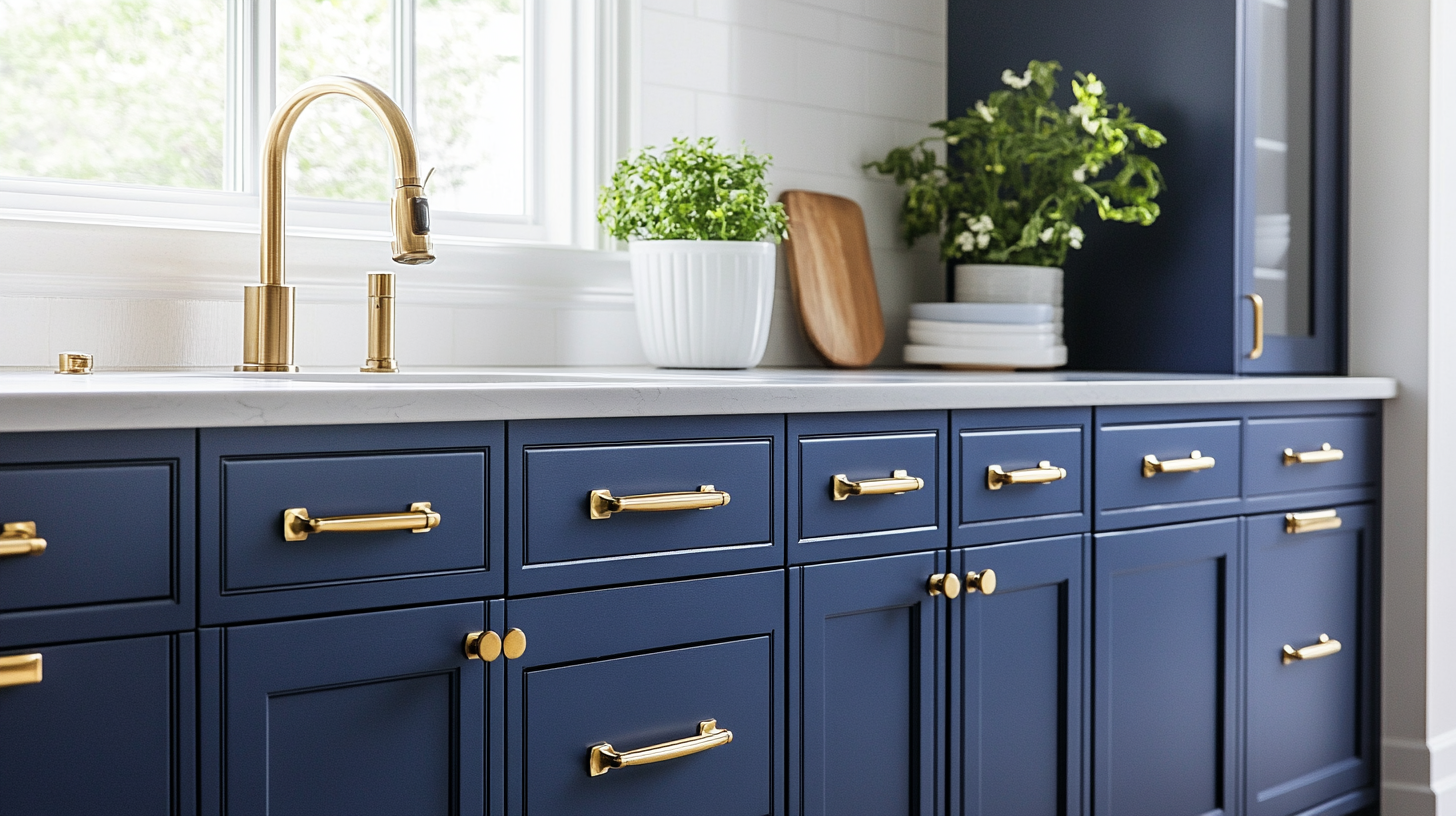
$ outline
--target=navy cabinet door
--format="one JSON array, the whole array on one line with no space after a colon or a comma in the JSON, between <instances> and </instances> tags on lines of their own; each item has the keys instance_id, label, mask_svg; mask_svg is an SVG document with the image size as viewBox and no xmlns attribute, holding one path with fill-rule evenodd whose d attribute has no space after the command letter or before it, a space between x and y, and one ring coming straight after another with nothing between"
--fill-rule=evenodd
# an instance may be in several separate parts
<instances>
[{"instance_id":1,"label":"navy cabinet door","mask_svg":"<svg viewBox=\"0 0 1456 816\"><path fill-rule=\"evenodd\" d=\"M488 664L466 658L461 647L466 634L487 628L486 603L467 603L201 631L203 809L206 813L339 815L476 814L486 812L489 731L500 726L486 705L503 661Z\"/></svg>"},{"instance_id":2,"label":"navy cabinet door","mask_svg":"<svg viewBox=\"0 0 1456 816\"><path fill-rule=\"evenodd\" d=\"M523 655L507 661L507 813L537 816L719 816L763 816L783 813L784 581L782 570L507 601L507 626L523 631L529 642ZM592 748L604 745L629 757L668 743L679 743L681 754L591 773ZM731 741L713 738L680 745L715 727L732 733Z\"/></svg>"},{"instance_id":3,"label":"navy cabinet door","mask_svg":"<svg viewBox=\"0 0 1456 816\"><path fill-rule=\"evenodd\" d=\"M1371 693L1375 658L1372 642L1374 561L1373 510L1368 504L1336 508L1343 525L1339 529L1302 533L1287 532L1285 514L1257 516L1247 519L1248 563L1246 758L1246 811L1249 816L1288 816L1370 782L1377 740ZM1306 653L1303 648L1320 644L1321 635L1341 645L1337 653L1325 648ZM1286 645L1311 659L1288 660L1284 650Z\"/></svg>"},{"instance_id":4,"label":"navy cabinet door","mask_svg":"<svg viewBox=\"0 0 1456 816\"><path fill-rule=\"evenodd\" d=\"M899 813L926 816L943 812L941 774L944 738L944 610L951 600L927 593L927 579L945 570L945 555L934 551L790 569L790 592L793 628L791 696L791 812L811 816L892 816Z\"/></svg>"},{"instance_id":5,"label":"navy cabinet door","mask_svg":"<svg viewBox=\"0 0 1456 816\"><path fill-rule=\"evenodd\" d=\"M960 816L1074 816L1082 813L1083 785L1084 592L1083 535L963 549L953 554L953 569L960 575L992 569L998 581L992 595L967 593L951 603L951 813Z\"/></svg>"},{"instance_id":6,"label":"navy cabinet door","mask_svg":"<svg viewBox=\"0 0 1456 816\"><path fill-rule=\"evenodd\" d=\"M1099 816L1186 816L1235 813L1235 749L1238 743L1235 710L1239 552L1239 519L1218 520L1094 536L1094 812Z\"/></svg>"},{"instance_id":7,"label":"navy cabinet door","mask_svg":"<svg viewBox=\"0 0 1456 816\"><path fill-rule=\"evenodd\" d=\"M39 655L39 678L10 675L8 681L26 680L25 684L0 687L0 813L33 815L48 814L195 814L194 667L194 634L169 635L0 651L0 657Z\"/></svg>"}]
</instances>

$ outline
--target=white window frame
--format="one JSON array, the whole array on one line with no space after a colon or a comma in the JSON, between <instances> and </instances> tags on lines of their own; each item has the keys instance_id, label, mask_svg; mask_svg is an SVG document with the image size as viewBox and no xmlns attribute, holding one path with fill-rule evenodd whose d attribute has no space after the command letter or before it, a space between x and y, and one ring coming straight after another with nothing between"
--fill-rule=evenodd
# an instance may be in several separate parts
<instances>
[{"instance_id":1,"label":"white window frame","mask_svg":"<svg viewBox=\"0 0 1456 816\"><path fill-rule=\"evenodd\" d=\"M595 193L614 161L635 143L635 60L636 0L537 0L527 3L526 37L540 58L527 60L526 114L528 118L526 212L523 216L493 216L437 211L432 214L432 238L438 246L491 248L496 257L502 248L611 249L594 221ZM204 191L66 180L0 177L0 235L24 230L21 222L49 222L125 229L96 230L94 250L106 251L108 241L116 241L118 252L135 247L138 237L124 234L131 228L257 233L258 229L258 150L275 102L274 37L260 38L258 32L272 29L274 0L228 0L228 86L242 104L230 105L225 134L230 149L241 140L247 150L225 149L224 185L242 190ZM288 200L288 237L377 241L389 238L388 202L335 201L294 196ZM405 53L404 38L414 36L409 14L396 16L395 53ZM409 87L414 65L396 58L395 88ZM74 270L45 268L66 263L61 252L53 265L39 258L37 272ZM399 100L407 115L413 112L412 92Z\"/></svg>"}]
</instances>

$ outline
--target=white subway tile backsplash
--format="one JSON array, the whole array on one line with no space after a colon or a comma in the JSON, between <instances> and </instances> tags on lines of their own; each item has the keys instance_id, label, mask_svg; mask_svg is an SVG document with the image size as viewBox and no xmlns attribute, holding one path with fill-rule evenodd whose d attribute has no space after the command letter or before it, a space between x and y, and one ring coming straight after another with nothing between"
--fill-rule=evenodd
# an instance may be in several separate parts
<instances>
[{"instance_id":1,"label":"white subway tile backsplash","mask_svg":"<svg viewBox=\"0 0 1456 816\"><path fill-rule=\"evenodd\" d=\"M695 125L697 96L691 91L672 87L644 83L641 88L641 109L640 134L644 146L661 146L674 137L695 135Z\"/></svg>"},{"instance_id":2,"label":"white subway tile backsplash","mask_svg":"<svg viewBox=\"0 0 1456 816\"><path fill-rule=\"evenodd\" d=\"M633 310L564 310L558 313L557 328L558 365L646 365L647 361L642 349L635 316Z\"/></svg>"},{"instance_id":3,"label":"white subway tile backsplash","mask_svg":"<svg viewBox=\"0 0 1456 816\"><path fill-rule=\"evenodd\" d=\"M457 310L453 321L455 365L553 365L559 358L559 348L557 344L557 311L549 308L488 307Z\"/></svg>"},{"instance_id":4,"label":"white subway tile backsplash","mask_svg":"<svg viewBox=\"0 0 1456 816\"><path fill-rule=\"evenodd\" d=\"M697 0L696 13L697 17L742 25L761 27L767 27L769 16L769 0Z\"/></svg>"},{"instance_id":5,"label":"white subway tile backsplash","mask_svg":"<svg viewBox=\"0 0 1456 816\"><path fill-rule=\"evenodd\" d=\"M721 146L736 146L745 142L751 151L764 152L769 140L766 129L766 103L760 100L741 96L701 93L697 95L696 116L696 135L717 137Z\"/></svg>"},{"instance_id":6,"label":"white subway tile backsplash","mask_svg":"<svg viewBox=\"0 0 1456 816\"><path fill-rule=\"evenodd\" d=\"M770 0L768 20L769 27L800 39L817 39L827 41L837 40L840 15L826 9L787 0Z\"/></svg>"},{"instance_id":7,"label":"white subway tile backsplash","mask_svg":"<svg viewBox=\"0 0 1456 816\"><path fill-rule=\"evenodd\" d=\"M747 27L736 27L732 35L730 92L736 95L767 100L790 101L795 99L795 78L796 52L801 43L794 38L780 33Z\"/></svg>"},{"instance_id":8,"label":"white subway tile backsplash","mask_svg":"<svg viewBox=\"0 0 1456 816\"><path fill-rule=\"evenodd\" d=\"M767 143L764 148L775 155L775 166L780 169L828 173L842 172L837 157L837 130L840 117L834 112L818 108L782 103L767 103L765 110Z\"/></svg>"},{"instance_id":9,"label":"white subway tile backsplash","mask_svg":"<svg viewBox=\"0 0 1456 816\"><path fill-rule=\"evenodd\" d=\"M907 28L896 28L895 46L898 55L931 63L937 66L944 66L947 57L946 52L947 43L944 35Z\"/></svg>"},{"instance_id":10,"label":"white subway tile backsplash","mask_svg":"<svg viewBox=\"0 0 1456 816\"><path fill-rule=\"evenodd\" d=\"M869 52L867 58L866 112L914 121L928 122L942 118L944 114L944 66Z\"/></svg>"},{"instance_id":11,"label":"white subway tile backsplash","mask_svg":"<svg viewBox=\"0 0 1456 816\"><path fill-rule=\"evenodd\" d=\"M865 95L866 57L861 51L833 44L802 40L796 47L797 100L802 103L844 111L863 111Z\"/></svg>"},{"instance_id":12,"label":"white subway tile backsplash","mask_svg":"<svg viewBox=\"0 0 1456 816\"><path fill-rule=\"evenodd\" d=\"M839 29L839 41L843 44L864 50L877 51L883 53L897 53L897 28L890 24L857 17L846 16L841 18Z\"/></svg>"},{"instance_id":13,"label":"white subway tile backsplash","mask_svg":"<svg viewBox=\"0 0 1456 816\"><path fill-rule=\"evenodd\" d=\"M648 10L643 10L641 18L641 69L644 82L709 91L726 92L730 87L729 53L732 27L725 23Z\"/></svg>"},{"instance_id":14,"label":"white subway tile backsplash","mask_svg":"<svg viewBox=\"0 0 1456 816\"><path fill-rule=\"evenodd\" d=\"M668 12L688 16L693 16L695 9L695 0L641 0L641 4L644 10L648 9Z\"/></svg>"},{"instance_id":15,"label":"white subway tile backsplash","mask_svg":"<svg viewBox=\"0 0 1456 816\"><path fill-rule=\"evenodd\" d=\"M942 7L946 6L946 0L864 0L864 14L868 17L933 33L943 34L945 30L945 15Z\"/></svg>"}]
</instances>

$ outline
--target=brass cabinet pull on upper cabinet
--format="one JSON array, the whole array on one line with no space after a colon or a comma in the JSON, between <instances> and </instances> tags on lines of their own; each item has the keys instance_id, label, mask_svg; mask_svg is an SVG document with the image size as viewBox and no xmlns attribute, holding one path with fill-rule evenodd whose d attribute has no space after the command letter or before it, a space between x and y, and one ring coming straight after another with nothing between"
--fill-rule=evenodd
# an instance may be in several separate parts
<instances>
[{"instance_id":1,"label":"brass cabinet pull on upper cabinet","mask_svg":"<svg viewBox=\"0 0 1456 816\"><path fill-rule=\"evenodd\" d=\"M610 770L665 761L709 750L732 742L733 736L732 731L717 728L716 720L702 720L698 725L698 735L630 751L618 752L609 743L602 743L591 747L589 758L589 774L594 777L603 775Z\"/></svg>"},{"instance_id":2,"label":"brass cabinet pull on upper cabinet","mask_svg":"<svg viewBox=\"0 0 1456 816\"><path fill-rule=\"evenodd\" d=\"M1214 468L1216 463L1215 458L1203 456L1199 450L1193 450L1188 458L1161 461L1154 455L1150 454L1143 457L1142 473L1145 478L1150 478L1160 473L1175 473L1200 471Z\"/></svg>"},{"instance_id":3,"label":"brass cabinet pull on upper cabinet","mask_svg":"<svg viewBox=\"0 0 1456 816\"><path fill-rule=\"evenodd\" d=\"M38 555L46 550L47 544L45 539L36 536L37 529L35 522L31 521L5 523L0 530L0 556Z\"/></svg>"},{"instance_id":4,"label":"brass cabinet pull on upper cabinet","mask_svg":"<svg viewBox=\"0 0 1456 816\"><path fill-rule=\"evenodd\" d=\"M465 655L470 659L478 659L488 663L498 659L502 651L502 639L497 633L488 630L469 633L465 638L463 648Z\"/></svg>"},{"instance_id":5,"label":"brass cabinet pull on upper cabinet","mask_svg":"<svg viewBox=\"0 0 1456 816\"><path fill-rule=\"evenodd\" d=\"M310 534L330 532L363 532L408 530L414 533L425 533L439 525L441 520L440 514L432 510L430 502L414 502L408 512L354 515L333 517L310 518L306 508L289 508L283 512L284 538L289 541L305 541Z\"/></svg>"},{"instance_id":6,"label":"brass cabinet pull on upper cabinet","mask_svg":"<svg viewBox=\"0 0 1456 816\"><path fill-rule=\"evenodd\" d=\"M1283 450L1283 465L1324 463L1342 460L1344 455L1342 450L1332 448L1331 443L1324 443L1320 449L1314 451L1296 452L1290 447Z\"/></svg>"},{"instance_id":7,"label":"brass cabinet pull on upper cabinet","mask_svg":"<svg viewBox=\"0 0 1456 816\"><path fill-rule=\"evenodd\" d=\"M944 574L938 573L930 576L927 582L927 591L932 596L945 595L947 599L954 599L959 596L962 588L961 582L958 576L952 573Z\"/></svg>"},{"instance_id":8,"label":"brass cabinet pull on upper cabinet","mask_svg":"<svg viewBox=\"0 0 1456 816\"><path fill-rule=\"evenodd\" d=\"M834 501L843 501L851 495L868 495L899 494L919 490L924 487L924 480L918 477L909 476L906 470L892 470L892 477L850 481L845 474L836 474L832 480L831 487Z\"/></svg>"},{"instance_id":9,"label":"brass cabinet pull on upper cabinet","mask_svg":"<svg viewBox=\"0 0 1456 816\"><path fill-rule=\"evenodd\" d=\"M0 657L0 688L6 687L40 683L42 679L42 653L29 654Z\"/></svg>"},{"instance_id":10,"label":"brass cabinet pull on upper cabinet","mask_svg":"<svg viewBox=\"0 0 1456 816\"><path fill-rule=\"evenodd\" d=\"M1298 649L1288 644L1284 645L1282 651L1282 664L1287 665L1295 661L1311 660L1329 656L1340 652L1343 645L1337 640L1331 640L1327 634L1320 634L1318 643Z\"/></svg>"},{"instance_id":11,"label":"brass cabinet pull on upper cabinet","mask_svg":"<svg viewBox=\"0 0 1456 816\"><path fill-rule=\"evenodd\" d=\"M1337 529L1342 526L1343 520L1338 516L1336 508L1326 510L1286 514L1286 523L1285 528L1287 533L1295 534Z\"/></svg>"},{"instance_id":12,"label":"brass cabinet pull on upper cabinet","mask_svg":"<svg viewBox=\"0 0 1456 816\"><path fill-rule=\"evenodd\" d=\"M1258 359L1262 356L1264 349L1264 302L1261 296L1257 294L1249 294L1245 296L1250 299L1253 307L1253 323L1254 337L1253 346L1248 355L1248 359Z\"/></svg>"},{"instance_id":13,"label":"brass cabinet pull on upper cabinet","mask_svg":"<svg viewBox=\"0 0 1456 816\"><path fill-rule=\"evenodd\" d=\"M592 490L590 494L589 515L591 519L605 519L617 512L656 512L699 509L708 509L729 504L731 497L729 493L716 490L713 485L702 485L694 492L675 492L614 497L609 489Z\"/></svg>"},{"instance_id":14,"label":"brass cabinet pull on upper cabinet","mask_svg":"<svg viewBox=\"0 0 1456 816\"><path fill-rule=\"evenodd\" d=\"M997 576L993 569L988 568L978 572L973 570L966 574L965 585L967 593L974 593L978 591L988 596L995 592L997 585Z\"/></svg>"},{"instance_id":15,"label":"brass cabinet pull on upper cabinet","mask_svg":"<svg viewBox=\"0 0 1456 816\"><path fill-rule=\"evenodd\" d=\"M1036 467L1007 472L998 464L990 465L987 469L987 487L991 490L1000 490L1004 485L1025 484L1046 484L1066 478L1067 472L1064 468L1052 466L1048 460L1042 460Z\"/></svg>"}]
</instances>

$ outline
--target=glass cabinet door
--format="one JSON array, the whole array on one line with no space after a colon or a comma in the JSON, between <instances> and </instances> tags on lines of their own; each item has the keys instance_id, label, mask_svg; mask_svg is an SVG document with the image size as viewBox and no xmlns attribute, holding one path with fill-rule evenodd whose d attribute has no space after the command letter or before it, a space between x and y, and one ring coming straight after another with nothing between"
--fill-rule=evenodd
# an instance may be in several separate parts
<instances>
[{"instance_id":1,"label":"glass cabinet door","mask_svg":"<svg viewBox=\"0 0 1456 816\"><path fill-rule=\"evenodd\" d=\"M1344 173L1343 103L1344 83L1341 74L1345 9L1343 0L1247 0L1246 135L1249 159L1245 161L1243 291L1248 296L1243 368L1244 372L1335 373L1340 362L1337 346L1343 328L1337 312L1343 268L1342 192Z\"/></svg>"}]
</instances>

